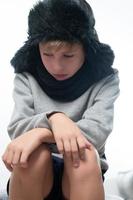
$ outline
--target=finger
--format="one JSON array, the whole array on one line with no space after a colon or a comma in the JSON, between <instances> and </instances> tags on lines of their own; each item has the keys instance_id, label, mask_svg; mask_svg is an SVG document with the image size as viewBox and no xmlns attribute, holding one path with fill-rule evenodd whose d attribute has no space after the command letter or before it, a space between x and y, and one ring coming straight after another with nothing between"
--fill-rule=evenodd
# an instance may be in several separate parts
<instances>
[{"instance_id":1,"label":"finger","mask_svg":"<svg viewBox=\"0 0 133 200\"><path fill-rule=\"evenodd\" d=\"M12 161L12 165L16 165L19 164L21 155L21 151L18 151L14 153L14 156Z\"/></svg>"},{"instance_id":2,"label":"finger","mask_svg":"<svg viewBox=\"0 0 133 200\"><path fill-rule=\"evenodd\" d=\"M80 158L83 160L85 160L85 154L86 144L84 140L82 139L84 138L78 137L77 140L79 151Z\"/></svg>"},{"instance_id":3,"label":"finger","mask_svg":"<svg viewBox=\"0 0 133 200\"><path fill-rule=\"evenodd\" d=\"M63 141L60 139L56 141L56 143L58 150L60 154L64 154L64 148Z\"/></svg>"},{"instance_id":4,"label":"finger","mask_svg":"<svg viewBox=\"0 0 133 200\"><path fill-rule=\"evenodd\" d=\"M2 157L2 159L7 169L8 169L11 173L13 169L10 163L8 165L7 159L8 161L8 152L6 151Z\"/></svg>"},{"instance_id":5,"label":"finger","mask_svg":"<svg viewBox=\"0 0 133 200\"><path fill-rule=\"evenodd\" d=\"M23 151L20 158L20 163L21 167L25 167L23 168L27 167L28 158L30 154L28 151Z\"/></svg>"},{"instance_id":6,"label":"finger","mask_svg":"<svg viewBox=\"0 0 133 200\"><path fill-rule=\"evenodd\" d=\"M6 163L5 164L6 168L11 172L13 171L13 167L10 165Z\"/></svg>"},{"instance_id":7,"label":"finger","mask_svg":"<svg viewBox=\"0 0 133 200\"><path fill-rule=\"evenodd\" d=\"M2 160L5 164L7 156L7 152L5 150L5 152L2 156Z\"/></svg>"},{"instance_id":8,"label":"finger","mask_svg":"<svg viewBox=\"0 0 133 200\"><path fill-rule=\"evenodd\" d=\"M75 167L79 167L79 159L80 161L79 157L79 153L76 139L72 139L71 142L72 158L74 166Z\"/></svg>"},{"instance_id":9,"label":"finger","mask_svg":"<svg viewBox=\"0 0 133 200\"><path fill-rule=\"evenodd\" d=\"M13 158L14 154L15 153L11 150L9 150L6 154L5 162L9 165L13 164L12 163Z\"/></svg>"},{"instance_id":10,"label":"finger","mask_svg":"<svg viewBox=\"0 0 133 200\"><path fill-rule=\"evenodd\" d=\"M69 140L65 140L64 143L64 151L67 158L71 158L71 145Z\"/></svg>"},{"instance_id":11,"label":"finger","mask_svg":"<svg viewBox=\"0 0 133 200\"><path fill-rule=\"evenodd\" d=\"M86 148L90 150L91 150L92 145L86 138L85 145L86 143Z\"/></svg>"}]
</instances>

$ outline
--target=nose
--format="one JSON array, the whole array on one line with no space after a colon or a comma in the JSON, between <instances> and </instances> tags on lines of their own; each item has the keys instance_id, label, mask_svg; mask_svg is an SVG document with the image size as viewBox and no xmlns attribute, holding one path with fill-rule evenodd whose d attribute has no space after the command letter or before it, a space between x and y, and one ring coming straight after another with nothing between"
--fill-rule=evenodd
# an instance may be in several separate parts
<instances>
[{"instance_id":1,"label":"nose","mask_svg":"<svg viewBox=\"0 0 133 200\"><path fill-rule=\"evenodd\" d=\"M54 59L53 64L53 66L54 72L58 74L59 73L63 72L64 70L63 64L61 60L57 59Z\"/></svg>"}]
</instances>

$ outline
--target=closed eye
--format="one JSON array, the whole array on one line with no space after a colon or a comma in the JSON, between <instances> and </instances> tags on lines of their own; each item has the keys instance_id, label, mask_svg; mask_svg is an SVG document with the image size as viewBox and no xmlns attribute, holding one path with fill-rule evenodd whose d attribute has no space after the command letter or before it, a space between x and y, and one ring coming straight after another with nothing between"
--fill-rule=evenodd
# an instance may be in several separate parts
<instances>
[{"instance_id":1,"label":"closed eye","mask_svg":"<svg viewBox=\"0 0 133 200\"><path fill-rule=\"evenodd\" d=\"M47 53L43 53L44 56L47 56L50 57L54 55Z\"/></svg>"},{"instance_id":2,"label":"closed eye","mask_svg":"<svg viewBox=\"0 0 133 200\"><path fill-rule=\"evenodd\" d=\"M64 55L64 57L70 58L74 56L73 54L71 55Z\"/></svg>"}]
</instances>

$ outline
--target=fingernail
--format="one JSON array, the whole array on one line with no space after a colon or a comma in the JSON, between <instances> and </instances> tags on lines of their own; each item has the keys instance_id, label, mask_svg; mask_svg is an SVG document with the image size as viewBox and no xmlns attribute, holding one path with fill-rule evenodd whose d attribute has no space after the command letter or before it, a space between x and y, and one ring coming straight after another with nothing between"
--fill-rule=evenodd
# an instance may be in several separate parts
<instances>
[{"instance_id":1,"label":"fingernail","mask_svg":"<svg viewBox=\"0 0 133 200\"><path fill-rule=\"evenodd\" d=\"M26 162L25 164L21 164L22 169L23 168L27 168L28 166Z\"/></svg>"},{"instance_id":2,"label":"fingernail","mask_svg":"<svg viewBox=\"0 0 133 200\"><path fill-rule=\"evenodd\" d=\"M82 160L85 160L85 156L83 154L81 157Z\"/></svg>"},{"instance_id":3,"label":"fingernail","mask_svg":"<svg viewBox=\"0 0 133 200\"><path fill-rule=\"evenodd\" d=\"M74 165L74 167L77 167L75 168L79 167L79 163L77 162L75 162Z\"/></svg>"}]
</instances>

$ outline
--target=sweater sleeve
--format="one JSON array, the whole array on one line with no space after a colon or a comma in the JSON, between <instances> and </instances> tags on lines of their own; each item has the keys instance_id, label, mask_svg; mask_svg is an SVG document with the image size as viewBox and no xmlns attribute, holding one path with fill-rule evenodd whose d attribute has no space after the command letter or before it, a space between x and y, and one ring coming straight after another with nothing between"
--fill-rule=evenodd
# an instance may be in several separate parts
<instances>
[{"instance_id":1,"label":"sweater sleeve","mask_svg":"<svg viewBox=\"0 0 133 200\"><path fill-rule=\"evenodd\" d=\"M114 103L117 98L119 94L119 84L118 71L114 74L109 76L100 82L98 84L99 89L93 100L93 104L88 106L81 119L82 120L77 121L78 126L89 141L95 146L98 151L104 147L106 140L108 136L111 132L113 127L114 104Z\"/></svg>"},{"instance_id":2,"label":"sweater sleeve","mask_svg":"<svg viewBox=\"0 0 133 200\"><path fill-rule=\"evenodd\" d=\"M49 127L48 120L46 116L46 113L42 113L38 114L35 113L33 96L32 93L30 86L29 80L27 78L25 74L18 74L15 76L14 83L14 92L13 90L14 107L13 114L12 114L10 122L7 129L8 131L8 133L11 139L15 138L25 132L34 128L41 127L50 129Z\"/></svg>"}]
</instances>

